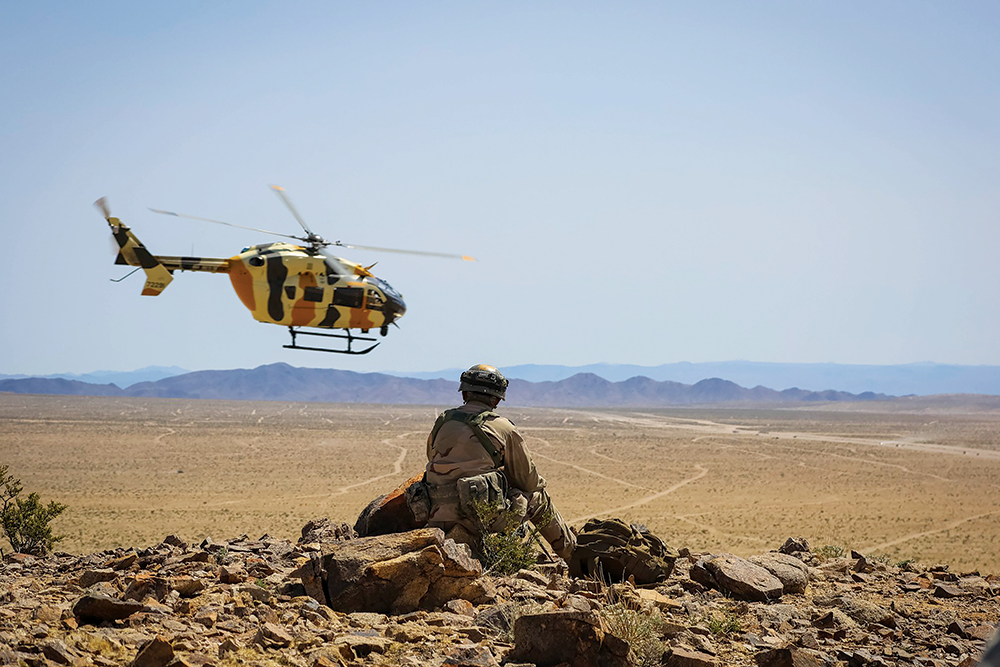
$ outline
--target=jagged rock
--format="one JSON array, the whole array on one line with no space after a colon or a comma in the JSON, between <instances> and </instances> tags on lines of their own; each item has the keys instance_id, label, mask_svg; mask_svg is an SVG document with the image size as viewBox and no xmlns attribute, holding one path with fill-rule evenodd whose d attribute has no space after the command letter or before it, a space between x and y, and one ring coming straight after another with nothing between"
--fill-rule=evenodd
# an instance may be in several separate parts
<instances>
[{"instance_id":1,"label":"jagged rock","mask_svg":"<svg viewBox=\"0 0 1000 667\"><path fill-rule=\"evenodd\" d=\"M334 648L338 650L344 659L351 661L366 657L373 653L385 653L391 645L392 641L382 637L374 636L368 637L356 635L347 635L335 639L333 644Z\"/></svg>"},{"instance_id":2,"label":"jagged rock","mask_svg":"<svg viewBox=\"0 0 1000 667\"><path fill-rule=\"evenodd\" d=\"M242 648L242 645L232 637L228 637L223 640L218 649L219 657L224 657L230 653L236 652Z\"/></svg>"},{"instance_id":3,"label":"jagged rock","mask_svg":"<svg viewBox=\"0 0 1000 667\"><path fill-rule=\"evenodd\" d=\"M406 491L409 486L422 482L423 472L406 481L390 493L380 496L369 503L360 514L353 528L358 536L376 536L410 531L420 528L422 524L418 524L406 501Z\"/></svg>"},{"instance_id":4,"label":"jagged rock","mask_svg":"<svg viewBox=\"0 0 1000 667\"><path fill-rule=\"evenodd\" d=\"M327 517L308 521L301 530L301 536L297 543L301 544L318 543L333 541L338 541L356 538L358 536L352 527L345 523L334 524Z\"/></svg>"},{"instance_id":5,"label":"jagged rock","mask_svg":"<svg viewBox=\"0 0 1000 667\"><path fill-rule=\"evenodd\" d=\"M885 608L864 600L852 597L845 597L840 600L838 605L841 610L853 620L858 623L864 625L877 624L895 626L894 614L889 610Z\"/></svg>"},{"instance_id":6,"label":"jagged rock","mask_svg":"<svg viewBox=\"0 0 1000 667\"><path fill-rule=\"evenodd\" d=\"M790 646L777 648L757 653L754 658L758 667L825 667L825 662L809 652Z\"/></svg>"},{"instance_id":7,"label":"jagged rock","mask_svg":"<svg viewBox=\"0 0 1000 667\"><path fill-rule=\"evenodd\" d=\"M946 598L953 598L962 596L964 593L960 588L951 585L939 583L935 585L933 594L935 597Z\"/></svg>"},{"instance_id":8,"label":"jagged rock","mask_svg":"<svg viewBox=\"0 0 1000 667\"><path fill-rule=\"evenodd\" d=\"M599 616L593 612L557 611L519 616L514 624L515 647L510 654L510 659L530 661L540 667L546 667L567 663L575 667L624 667L630 664L628 657L630 647L623 640L607 632Z\"/></svg>"},{"instance_id":9,"label":"jagged rock","mask_svg":"<svg viewBox=\"0 0 1000 667\"><path fill-rule=\"evenodd\" d=\"M222 566L219 571L219 578L220 582L228 584L234 584L241 583L247 580L248 574L244 568L237 566Z\"/></svg>"},{"instance_id":10,"label":"jagged rock","mask_svg":"<svg viewBox=\"0 0 1000 667\"><path fill-rule=\"evenodd\" d=\"M709 555L700 559L691 567L690 577L697 582L744 599L759 601L775 600L781 597L783 589L782 582L765 569L748 561L731 554Z\"/></svg>"},{"instance_id":11,"label":"jagged rock","mask_svg":"<svg viewBox=\"0 0 1000 667\"><path fill-rule=\"evenodd\" d=\"M474 645L461 645L457 646L450 651L443 662L441 666L460 667L498 667L498 663L489 649L480 646Z\"/></svg>"},{"instance_id":12,"label":"jagged rock","mask_svg":"<svg viewBox=\"0 0 1000 667\"><path fill-rule=\"evenodd\" d=\"M804 593L809 581L809 574L807 566L797 558L783 553L769 553L748 558L751 563L761 566L777 578L781 583L784 594Z\"/></svg>"},{"instance_id":13,"label":"jagged rock","mask_svg":"<svg viewBox=\"0 0 1000 667\"><path fill-rule=\"evenodd\" d=\"M178 592L181 596L190 597L195 595L205 589L205 584L201 579L197 579L190 576L183 575L169 578L168 583L170 589Z\"/></svg>"},{"instance_id":14,"label":"jagged rock","mask_svg":"<svg viewBox=\"0 0 1000 667\"><path fill-rule=\"evenodd\" d=\"M78 660L79 656L76 652L69 648L64 642L57 640L51 640L41 644L41 652L47 659L59 664L72 665Z\"/></svg>"},{"instance_id":15,"label":"jagged rock","mask_svg":"<svg viewBox=\"0 0 1000 667\"><path fill-rule=\"evenodd\" d=\"M384 613L405 613L421 607L437 607L453 599L465 599L478 603L490 599L494 593L490 584L480 579L482 568L466 547L444 539L444 534L437 528L426 528L403 533L355 539L327 545L319 566L313 559L294 573L301 577L306 590L315 593L317 580L325 580L325 596L316 598L341 612L372 611Z\"/></svg>"},{"instance_id":16,"label":"jagged rock","mask_svg":"<svg viewBox=\"0 0 1000 667\"><path fill-rule=\"evenodd\" d=\"M779 552L785 554L790 554L803 552L808 553L810 552L810 545L807 539L803 537L788 537L779 549Z\"/></svg>"},{"instance_id":17,"label":"jagged rock","mask_svg":"<svg viewBox=\"0 0 1000 667\"><path fill-rule=\"evenodd\" d=\"M475 624L488 630L497 633L507 633L511 628L511 621L515 614L515 605L511 603L505 603L485 608L481 610L474 616L473 620Z\"/></svg>"},{"instance_id":18,"label":"jagged rock","mask_svg":"<svg viewBox=\"0 0 1000 667\"><path fill-rule=\"evenodd\" d=\"M116 570L126 570L130 569L138 563L138 555L134 552L113 560L107 563L107 567Z\"/></svg>"},{"instance_id":19,"label":"jagged rock","mask_svg":"<svg viewBox=\"0 0 1000 667\"><path fill-rule=\"evenodd\" d=\"M663 664L667 667L716 667L717 663L715 659L712 655L698 651L692 651L679 647L675 647L666 655Z\"/></svg>"},{"instance_id":20,"label":"jagged rock","mask_svg":"<svg viewBox=\"0 0 1000 667\"><path fill-rule=\"evenodd\" d=\"M254 638L254 643L258 644L267 648L282 648L288 646L292 643L293 638L282 626L269 622L263 624L258 631Z\"/></svg>"},{"instance_id":21,"label":"jagged rock","mask_svg":"<svg viewBox=\"0 0 1000 667\"><path fill-rule=\"evenodd\" d=\"M475 615L474 606L468 600L462 599L454 599L449 601L443 606L446 611L460 615L471 617Z\"/></svg>"},{"instance_id":22,"label":"jagged rock","mask_svg":"<svg viewBox=\"0 0 1000 667\"><path fill-rule=\"evenodd\" d=\"M182 550L186 550L188 548L188 544L176 535L171 534L164 538L163 543L176 547Z\"/></svg>"},{"instance_id":23,"label":"jagged rock","mask_svg":"<svg viewBox=\"0 0 1000 667\"><path fill-rule=\"evenodd\" d=\"M99 594L86 594L77 601L73 608L74 615L84 622L97 622L118 620L126 618L142 609L143 605L137 601L122 600Z\"/></svg>"},{"instance_id":24,"label":"jagged rock","mask_svg":"<svg viewBox=\"0 0 1000 667\"><path fill-rule=\"evenodd\" d=\"M79 576L79 585L84 588L88 588L96 583L114 580L119 574L113 569L88 569Z\"/></svg>"},{"instance_id":25,"label":"jagged rock","mask_svg":"<svg viewBox=\"0 0 1000 667\"><path fill-rule=\"evenodd\" d=\"M164 637L159 635L140 646L139 650L132 664L132 667L165 667L174 658L174 651L169 641Z\"/></svg>"}]
</instances>

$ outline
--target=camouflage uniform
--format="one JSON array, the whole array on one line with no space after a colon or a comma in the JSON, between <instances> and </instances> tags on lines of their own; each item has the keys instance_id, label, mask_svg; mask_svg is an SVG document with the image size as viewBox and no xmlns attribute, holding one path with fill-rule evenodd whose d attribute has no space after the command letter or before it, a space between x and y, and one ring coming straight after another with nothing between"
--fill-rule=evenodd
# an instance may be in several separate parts
<instances>
[{"instance_id":1,"label":"camouflage uniform","mask_svg":"<svg viewBox=\"0 0 1000 667\"><path fill-rule=\"evenodd\" d=\"M428 437L427 452L426 481L430 490L431 506L429 525L439 527L446 531L459 524L474 533L478 533L479 527L461 511L455 489L457 480L498 470L492 458L469 426L459 421L444 421L435 438L433 433ZM560 556L568 560L576 543L574 535L552 503L545 489L545 480L539 475L521 436L512 422L500 416L486 418L482 428L502 456L502 469L510 488L508 495L509 504L538 526L540 533ZM493 409L485 403L471 400L456 410L470 414L477 414ZM547 516L551 517L545 525L537 525Z\"/></svg>"}]
</instances>

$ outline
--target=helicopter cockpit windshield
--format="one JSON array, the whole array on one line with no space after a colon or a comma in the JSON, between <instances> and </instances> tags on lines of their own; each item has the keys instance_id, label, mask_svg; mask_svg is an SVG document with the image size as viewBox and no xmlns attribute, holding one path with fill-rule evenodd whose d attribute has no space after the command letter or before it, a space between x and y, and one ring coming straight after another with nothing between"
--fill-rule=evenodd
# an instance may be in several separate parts
<instances>
[{"instance_id":1,"label":"helicopter cockpit windshield","mask_svg":"<svg viewBox=\"0 0 1000 667\"><path fill-rule=\"evenodd\" d=\"M385 281L375 276L370 276L368 281L380 288L387 296L392 297L402 302L402 295L398 292Z\"/></svg>"}]
</instances>

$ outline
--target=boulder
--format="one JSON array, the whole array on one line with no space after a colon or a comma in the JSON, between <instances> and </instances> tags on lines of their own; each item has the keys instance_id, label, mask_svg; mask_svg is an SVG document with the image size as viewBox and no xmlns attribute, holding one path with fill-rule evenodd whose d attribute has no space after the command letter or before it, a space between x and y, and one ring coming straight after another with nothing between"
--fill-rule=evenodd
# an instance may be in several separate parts
<instances>
[{"instance_id":1,"label":"boulder","mask_svg":"<svg viewBox=\"0 0 1000 667\"><path fill-rule=\"evenodd\" d=\"M628 644L607 631L599 616L595 612L557 611L519 616L514 624L514 648L509 655L509 660L530 662L540 667L550 667L566 663L572 667L625 667L630 664Z\"/></svg>"},{"instance_id":2,"label":"boulder","mask_svg":"<svg viewBox=\"0 0 1000 667\"><path fill-rule=\"evenodd\" d=\"M809 575L807 566L800 560L792 556L781 553L772 552L748 558L751 563L761 566L773 575L781 582L784 594L803 593L808 585Z\"/></svg>"},{"instance_id":3,"label":"boulder","mask_svg":"<svg viewBox=\"0 0 1000 667\"><path fill-rule=\"evenodd\" d=\"M442 664L442 667L498 667L498 663L488 648L472 644L466 645L459 645L450 650Z\"/></svg>"},{"instance_id":4,"label":"boulder","mask_svg":"<svg viewBox=\"0 0 1000 667\"><path fill-rule=\"evenodd\" d=\"M142 645L139 649L135 658L132 663L132 667L165 667L174 658L174 651L169 641L164 636L157 636Z\"/></svg>"},{"instance_id":5,"label":"boulder","mask_svg":"<svg viewBox=\"0 0 1000 667\"><path fill-rule=\"evenodd\" d=\"M257 644L266 648L281 648L289 646L293 642L293 637L281 626L275 623L265 622L260 628L253 641Z\"/></svg>"},{"instance_id":6,"label":"boulder","mask_svg":"<svg viewBox=\"0 0 1000 667\"><path fill-rule=\"evenodd\" d=\"M807 539L803 537L788 537L779 549L779 552L785 554L790 554L802 552L809 553L810 551L810 545Z\"/></svg>"},{"instance_id":7,"label":"boulder","mask_svg":"<svg viewBox=\"0 0 1000 667\"><path fill-rule=\"evenodd\" d=\"M83 572L79 577L79 583L81 587L88 588L96 583L115 580L119 573L112 569L89 569Z\"/></svg>"},{"instance_id":8,"label":"boulder","mask_svg":"<svg viewBox=\"0 0 1000 667\"><path fill-rule=\"evenodd\" d=\"M783 591L783 583L765 569L748 561L731 554L707 555L700 559L691 567L690 574L691 579L705 586L716 588L737 597L754 601L766 601L779 599Z\"/></svg>"},{"instance_id":9,"label":"boulder","mask_svg":"<svg viewBox=\"0 0 1000 667\"><path fill-rule=\"evenodd\" d=\"M355 531L346 523L335 524L327 518L320 518L306 523L301 530L301 535L298 544L318 543L351 539L357 537Z\"/></svg>"},{"instance_id":10,"label":"boulder","mask_svg":"<svg viewBox=\"0 0 1000 667\"><path fill-rule=\"evenodd\" d=\"M480 604L496 596L491 583L481 578L482 568L466 546L445 539L442 530L435 528L424 528L401 533L361 538L326 544L322 555L304 564L293 574L301 578L307 594L339 611L350 612L406 613L421 608L435 608L457 598Z\"/></svg>"},{"instance_id":11,"label":"boulder","mask_svg":"<svg viewBox=\"0 0 1000 667\"><path fill-rule=\"evenodd\" d=\"M357 519L354 530L358 536L376 536L415 530L423 526L415 518L406 501L406 490L412 485L422 482L423 472L409 479L390 493L378 497L366 506Z\"/></svg>"},{"instance_id":12,"label":"boulder","mask_svg":"<svg viewBox=\"0 0 1000 667\"><path fill-rule=\"evenodd\" d=\"M99 622L123 619L143 609L143 604L136 601L125 601L99 594L86 594L77 601L73 608L74 615L84 622Z\"/></svg>"},{"instance_id":13,"label":"boulder","mask_svg":"<svg viewBox=\"0 0 1000 667\"><path fill-rule=\"evenodd\" d=\"M762 651L754 656L758 667L825 667L825 663L815 655L804 650L791 646Z\"/></svg>"},{"instance_id":14,"label":"boulder","mask_svg":"<svg viewBox=\"0 0 1000 667\"><path fill-rule=\"evenodd\" d=\"M891 627L895 626L895 615L888 609L862 599L851 597L844 597L839 600L838 607L854 621L864 626L878 624Z\"/></svg>"}]
</instances>

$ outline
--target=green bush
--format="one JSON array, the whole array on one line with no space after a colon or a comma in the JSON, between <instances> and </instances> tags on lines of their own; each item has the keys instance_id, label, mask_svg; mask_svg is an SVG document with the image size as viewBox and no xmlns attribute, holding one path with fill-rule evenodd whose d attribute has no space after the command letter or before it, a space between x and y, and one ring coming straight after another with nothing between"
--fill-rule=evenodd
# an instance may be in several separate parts
<instances>
[{"instance_id":1,"label":"green bush","mask_svg":"<svg viewBox=\"0 0 1000 667\"><path fill-rule=\"evenodd\" d=\"M25 498L19 497L23 489L21 481L8 474L8 466L0 464L0 500L2 504L0 511L0 523L6 536L15 552L35 555L44 555L52 550L55 542L61 540L63 536L54 536L50 523L66 509L65 505L52 501L44 506L37 493L31 493Z\"/></svg>"},{"instance_id":2,"label":"green bush","mask_svg":"<svg viewBox=\"0 0 1000 667\"><path fill-rule=\"evenodd\" d=\"M828 560L845 557L848 552L844 547L837 545L825 545L814 552L823 560Z\"/></svg>"},{"instance_id":3,"label":"green bush","mask_svg":"<svg viewBox=\"0 0 1000 667\"><path fill-rule=\"evenodd\" d=\"M721 616L717 616L713 614L707 623L708 630L714 635L718 637L739 634L742 630L742 623L738 615L727 611Z\"/></svg>"},{"instance_id":4,"label":"green bush","mask_svg":"<svg viewBox=\"0 0 1000 667\"><path fill-rule=\"evenodd\" d=\"M475 520L480 528L480 534L478 538L478 555L486 572L502 576L533 567L537 562L537 553L535 545L539 538L539 528L522 524L522 517L514 510L491 507L483 503L478 503L474 506ZM502 526L503 528L490 530L487 526L492 527Z\"/></svg>"}]
</instances>

